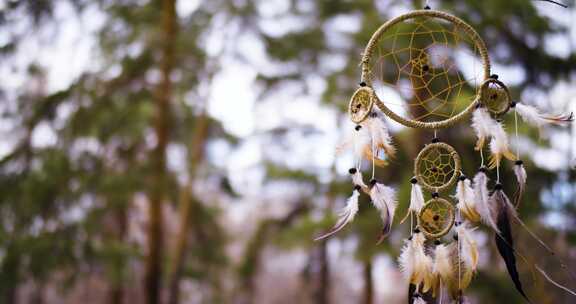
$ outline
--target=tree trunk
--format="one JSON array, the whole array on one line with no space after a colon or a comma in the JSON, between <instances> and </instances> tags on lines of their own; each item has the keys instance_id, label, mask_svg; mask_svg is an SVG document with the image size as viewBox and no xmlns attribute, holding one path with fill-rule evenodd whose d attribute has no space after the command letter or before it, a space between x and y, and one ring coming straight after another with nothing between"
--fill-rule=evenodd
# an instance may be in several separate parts
<instances>
[{"instance_id":1,"label":"tree trunk","mask_svg":"<svg viewBox=\"0 0 576 304\"><path fill-rule=\"evenodd\" d=\"M363 303L366 304L372 304L374 301L374 288L372 276L372 264L371 260L366 260L363 264L363 270L364 290Z\"/></svg>"},{"instance_id":2,"label":"tree trunk","mask_svg":"<svg viewBox=\"0 0 576 304\"><path fill-rule=\"evenodd\" d=\"M158 88L155 104L156 105L155 114L155 129L157 144L155 148L153 157L154 167L153 184L151 188L149 213L148 234L148 255L146 264L145 283L146 301L150 304L160 304L162 271L163 226L162 203L164 198L165 188L165 177L166 173L165 164L165 157L168 138L169 109L172 91L171 74L174 63L174 54L176 35L176 23L175 0L162 0L162 31L163 37L161 71L161 82Z\"/></svg>"},{"instance_id":3,"label":"tree trunk","mask_svg":"<svg viewBox=\"0 0 576 304\"><path fill-rule=\"evenodd\" d=\"M180 225L173 256L173 264L170 272L169 289L169 304L179 304L179 285L182 272L183 262L187 247L188 231L190 225L192 197L192 192L193 183L197 166L202 160L204 155L203 152L207 134L208 119L205 111L198 117L190 149L190 156L189 173L190 175L189 184L182 187L180 195Z\"/></svg>"}]
</instances>

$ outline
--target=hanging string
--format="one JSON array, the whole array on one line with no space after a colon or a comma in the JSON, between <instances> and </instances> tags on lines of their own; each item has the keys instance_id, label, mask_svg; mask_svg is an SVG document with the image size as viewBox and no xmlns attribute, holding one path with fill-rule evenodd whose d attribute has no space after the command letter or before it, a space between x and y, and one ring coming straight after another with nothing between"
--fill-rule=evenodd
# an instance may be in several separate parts
<instances>
[{"instance_id":1,"label":"hanging string","mask_svg":"<svg viewBox=\"0 0 576 304\"><path fill-rule=\"evenodd\" d=\"M497 177L497 183L500 183L500 167L499 163L496 167Z\"/></svg>"},{"instance_id":2,"label":"hanging string","mask_svg":"<svg viewBox=\"0 0 576 304\"><path fill-rule=\"evenodd\" d=\"M519 159L520 159L519 154L519 140L518 129L518 125L517 110L515 106L514 108L514 116L515 130L515 134L516 152L516 158Z\"/></svg>"},{"instance_id":3,"label":"hanging string","mask_svg":"<svg viewBox=\"0 0 576 304\"><path fill-rule=\"evenodd\" d=\"M371 142L372 148L372 178L370 179L374 179L375 177L375 155L377 152L375 148L375 145L374 134L372 134Z\"/></svg>"},{"instance_id":4,"label":"hanging string","mask_svg":"<svg viewBox=\"0 0 576 304\"><path fill-rule=\"evenodd\" d=\"M458 291L460 294L461 290L461 249L460 236L458 232L460 230L456 230L457 240L458 261ZM458 222L457 224L460 224L460 219L461 217L460 210L457 210L456 214L456 218Z\"/></svg>"},{"instance_id":5,"label":"hanging string","mask_svg":"<svg viewBox=\"0 0 576 304\"><path fill-rule=\"evenodd\" d=\"M484 160L483 149L480 149L479 154L480 152L481 162L481 167L484 167Z\"/></svg>"}]
</instances>

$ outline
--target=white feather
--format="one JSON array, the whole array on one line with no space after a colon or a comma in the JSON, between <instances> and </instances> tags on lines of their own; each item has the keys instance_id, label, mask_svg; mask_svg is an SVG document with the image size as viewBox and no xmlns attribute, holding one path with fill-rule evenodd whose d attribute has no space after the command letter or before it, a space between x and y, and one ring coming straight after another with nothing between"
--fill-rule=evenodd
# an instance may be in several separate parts
<instances>
[{"instance_id":1,"label":"white feather","mask_svg":"<svg viewBox=\"0 0 576 304\"><path fill-rule=\"evenodd\" d=\"M490 147L492 154L502 154L509 150L509 146L508 137L506 133L502 124L498 122L493 123L490 129L491 135Z\"/></svg>"},{"instance_id":2,"label":"white feather","mask_svg":"<svg viewBox=\"0 0 576 304\"><path fill-rule=\"evenodd\" d=\"M453 270L453 264L451 260L451 249L449 246L442 244L436 246L435 251L433 269L434 274L440 277L440 278L444 284L448 284L453 278L454 273Z\"/></svg>"},{"instance_id":3,"label":"white feather","mask_svg":"<svg viewBox=\"0 0 576 304\"><path fill-rule=\"evenodd\" d=\"M392 157L395 153L395 149L392 143L392 139L385 123L381 118L377 116L378 117L370 117L363 122L363 126L364 125L368 131L369 137L373 139L374 143L375 149L382 148L388 157Z\"/></svg>"},{"instance_id":4,"label":"white feather","mask_svg":"<svg viewBox=\"0 0 576 304\"><path fill-rule=\"evenodd\" d=\"M499 230L492 216L492 209L489 203L489 196L487 186L487 175L483 172L478 172L474 178L474 192L476 203L476 209L480 215L482 222L499 234Z\"/></svg>"},{"instance_id":5,"label":"white feather","mask_svg":"<svg viewBox=\"0 0 576 304\"><path fill-rule=\"evenodd\" d=\"M420 212L424 204L424 199L422 190L420 186L416 183L412 184L410 200L409 210L416 213Z\"/></svg>"},{"instance_id":6,"label":"white feather","mask_svg":"<svg viewBox=\"0 0 576 304\"><path fill-rule=\"evenodd\" d=\"M419 297L415 297L413 303L414 304L427 304L425 300L422 297L418 296Z\"/></svg>"},{"instance_id":7,"label":"white feather","mask_svg":"<svg viewBox=\"0 0 576 304\"><path fill-rule=\"evenodd\" d=\"M315 237L315 241L321 240L329 237L333 235L343 229L348 223L352 222L356 215L359 209L359 198L360 194L359 190L354 190L351 196L347 200L345 207L339 211L338 216L339 217L337 222L331 230L323 235L316 238Z\"/></svg>"},{"instance_id":8,"label":"white feather","mask_svg":"<svg viewBox=\"0 0 576 304\"><path fill-rule=\"evenodd\" d=\"M422 291L426 292L428 290L432 287L432 281L433 277L432 268L432 259L425 254L424 248L425 236L421 233L414 233L411 240L406 240L402 249L398 260L400 269L405 279L410 283L416 285L418 290L421 284L424 284Z\"/></svg>"},{"instance_id":9,"label":"white feather","mask_svg":"<svg viewBox=\"0 0 576 304\"><path fill-rule=\"evenodd\" d=\"M572 115L559 115L555 116L542 113L534 107L522 104L523 103L516 103L515 108L516 111L525 122L539 128L547 124L564 125L572 120Z\"/></svg>"},{"instance_id":10,"label":"white feather","mask_svg":"<svg viewBox=\"0 0 576 304\"><path fill-rule=\"evenodd\" d=\"M345 140L340 144L336 148L336 154L338 155L348 150L352 150L353 153L356 160L362 160L363 156L364 149L371 144L371 140L369 132L367 131L365 127L361 127L358 131L354 127L351 132L347 134Z\"/></svg>"},{"instance_id":11,"label":"white feather","mask_svg":"<svg viewBox=\"0 0 576 304\"><path fill-rule=\"evenodd\" d=\"M466 218L472 222L477 222L480 218L480 216L476 209L476 200L473 188L471 187L471 183L469 179L465 179L464 181L459 181L456 188L456 192L455 196L458 202L457 207L462 213Z\"/></svg>"},{"instance_id":12,"label":"white feather","mask_svg":"<svg viewBox=\"0 0 576 304\"><path fill-rule=\"evenodd\" d=\"M399 267L402 274L405 279L408 283L411 281L414 268L414 248L412 240L404 240L404 244L401 250L401 253L398 259Z\"/></svg>"},{"instance_id":13,"label":"white feather","mask_svg":"<svg viewBox=\"0 0 576 304\"><path fill-rule=\"evenodd\" d=\"M478 262L478 250L476 241L472 238L470 229L468 229L466 224L462 223L455 228L456 232L457 232L459 241L461 245L461 259L466 267L474 272L477 268Z\"/></svg>"},{"instance_id":14,"label":"white feather","mask_svg":"<svg viewBox=\"0 0 576 304\"><path fill-rule=\"evenodd\" d=\"M483 107L479 107L473 112L472 119L472 126L475 131L478 138L476 149L478 150L482 149L485 142L487 138L491 137L491 128L495 121L491 117L487 110Z\"/></svg>"},{"instance_id":15,"label":"white feather","mask_svg":"<svg viewBox=\"0 0 576 304\"><path fill-rule=\"evenodd\" d=\"M522 190L523 190L527 180L527 174L525 169L523 165L521 164L517 165L514 165L513 172L514 170L515 175L520 186Z\"/></svg>"},{"instance_id":16,"label":"white feather","mask_svg":"<svg viewBox=\"0 0 576 304\"><path fill-rule=\"evenodd\" d=\"M378 183L376 183L370 191L370 195L372 202L377 209L381 211L382 220L385 222L388 221L392 222L397 205L396 191L392 188L388 186ZM388 220L387 216L391 217Z\"/></svg>"}]
</instances>

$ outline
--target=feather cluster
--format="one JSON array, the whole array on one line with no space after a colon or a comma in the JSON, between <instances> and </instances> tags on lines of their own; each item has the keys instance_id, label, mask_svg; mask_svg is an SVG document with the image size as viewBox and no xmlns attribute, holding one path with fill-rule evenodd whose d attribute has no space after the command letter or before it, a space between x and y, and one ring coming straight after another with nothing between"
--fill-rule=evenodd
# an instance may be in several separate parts
<instances>
[{"instance_id":1,"label":"feather cluster","mask_svg":"<svg viewBox=\"0 0 576 304\"><path fill-rule=\"evenodd\" d=\"M437 245L434 251L433 273L435 282L433 283L434 289L434 294L437 294L442 287L443 286L453 286L454 282L454 264L452 260L452 253L455 249L455 242L447 245L441 244Z\"/></svg>"},{"instance_id":2,"label":"feather cluster","mask_svg":"<svg viewBox=\"0 0 576 304\"><path fill-rule=\"evenodd\" d=\"M358 162L364 158L366 153L366 149L370 150L371 140L369 132L364 128L360 125L356 125L352 131L348 134L343 142L336 147L336 154L338 155L348 150L352 150L355 160Z\"/></svg>"},{"instance_id":3,"label":"feather cluster","mask_svg":"<svg viewBox=\"0 0 576 304\"><path fill-rule=\"evenodd\" d=\"M329 231L323 235L316 238L315 241L318 241L329 237L335 234L344 228L348 223L352 222L357 213L359 209L359 202L360 190L358 186L354 190L352 194L347 200L346 205L339 213L337 222L333 228Z\"/></svg>"},{"instance_id":4,"label":"feather cluster","mask_svg":"<svg viewBox=\"0 0 576 304\"><path fill-rule=\"evenodd\" d=\"M475 150L482 150L485 144L486 140L490 137L491 133L491 127L494 122L486 108L482 107L478 107L473 113L472 118L472 126L476 134L478 139L476 143Z\"/></svg>"},{"instance_id":5,"label":"feather cluster","mask_svg":"<svg viewBox=\"0 0 576 304\"><path fill-rule=\"evenodd\" d=\"M377 151L384 151L387 157L394 157L396 153L396 150L392 143L392 139L385 123L381 117L375 113L372 113L363 123L367 129L373 142L374 148Z\"/></svg>"},{"instance_id":6,"label":"feather cluster","mask_svg":"<svg viewBox=\"0 0 576 304\"><path fill-rule=\"evenodd\" d=\"M502 158L504 157L512 161L516 160L515 155L510 151L509 146L508 137L506 133L502 124L495 121L491 126L491 137L490 146L491 156L489 164L489 168L495 168L500 166Z\"/></svg>"},{"instance_id":7,"label":"feather cluster","mask_svg":"<svg viewBox=\"0 0 576 304\"><path fill-rule=\"evenodd\" d=\"M472 118L472 126L478 138L475 149L478 150L482 150L485 145L487 139L490 138L490 145L491 157L489 167L492 168L499 166L503 157L507 158L511 160L515 160L514 154L510 152L509 147L508 138L506 133L502 124L491 117L488 111L485 107L478 107L474 112Z\"/></svg>"},{"instance_id":8,"label":"feather cluster","mask_svg":"<svg viewBox=\"0 0 576 304\"><path fill-rule=\"evenodd\" d=\"M573 113L566 115L552 115L541 113L537 108L527 105L520 103L515 103L515 110L525 122L534 126L540 128L545 125L549 124L560 125L565 125L573 120Z\"/></svg>"},{"instance_id":9,"label":"feather cluster","mask_svg":"<svg viewBox=\"0 0 576 304\"><path fill-rule=\"evenodd\" d=\"M490 204L488 190L487 186L488 178L483 170L481 170L474 176L474 195L476 203L476 210L480 216L482 222L496 232L499 232L497 225L492 216L492 208Z\"/></svg>"},{"instance_id":10,"label":"feather cluster","mask_svg":"<svg viewBox=\"0 0 576 304\"><path fill-rule=\"evenodd\" d=\"M424 205L424 198L423 194L422 189L418 184L416 179L414 177L411 181L412 186L411 187L410 204L406 215L401 221L402 224L408 217L412 212L418 214Z\"/></svg>"},{"instance_id":11,"label":"feather cluster","mask_svg":"<svg viewBox=\"0 0 576 304\"><path fill-rule=\"evenodd\" d=\"M462 176L459 181L456 188L456 192L455 196L458 202L456 206L460 211L465 218L474 223L479 222L481 218L479 213L476 210L476 198L470 180Z\"/></svg>"},{"instance_id":12,"label":"feather cluster","mask_svg":"<svg viewBox=\"0 0 576 304\"><path fill-rule=\"evenodd\" d=\"M426 255L424 248L425 236L419 232L415 232L412 236L410 240L406 240L399 257L400 270L408 282L416 286L416 290L420 290L423 292L429 291L432 287L434 280L432 269L433 264L430 256Z\"/></svg>"},{"instance_id":13,"label":"feather cluster","mask_svg":"<svg viewBox=\"0 0 576 304\"><path fill-rule=\"evenodd\" d=\"M397 202L396 191L392 188L388 186L384 185L373 180L371 183L371 188L369 193L373 204L379 211L383 224L382 232L379 238L378 243L379 243L387 237L391 229L395 211L397 206Z\"/></svg>"}]
</instances>

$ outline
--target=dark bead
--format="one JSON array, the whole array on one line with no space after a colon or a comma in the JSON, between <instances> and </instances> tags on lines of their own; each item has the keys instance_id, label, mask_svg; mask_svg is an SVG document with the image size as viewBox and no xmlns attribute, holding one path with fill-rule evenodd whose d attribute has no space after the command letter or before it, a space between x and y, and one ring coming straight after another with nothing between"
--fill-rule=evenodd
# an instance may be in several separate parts
<instances>
[{"instance_id":1,"label":"dark bead","mask_svg":"<svg viewBox=\"0 0 576 304\"><path fill-rule=\"evenodd\" d=\"M419 228L415 228L414 231L414 233L420 233L420 229Z\"/></svg>"},{"instance_id":2,"label":"dark bead","mask_svg":"<svg viewBox=\"0 0 576 304\"><path fill-rule=\"evenodd\" d=\"M428 65L423 65L422 68L423 71L426 72L430 70L428 69L430 69Z\"/></svg>"},{"instance_id":3,"label":"dark bead","mask_svg":"<svg viewBox=\"0 0 576 304\"><path fill-rule=\"evenodd\" d=\"M458 235L456 234L454 234L453 239L456 241L458 241Z\"/></svg>"},{"instance_id":4,"label":"dark bead","mask_svg":"<svg viewBox=\"0 0 576 304\"><path fill-rule=\"evenodd\" d=\"M365 87L367 84L365 82L361 82L358 84L362 87Z\"/></svg>"},{"instance_id":5,"label":"dark bead","mask_svg":"<svg viewBox=\"0 0 576 304\"><path fill-rule=\"evenodd\" d=\"M370 115L370 117L375 118L379 115L375 112L371 112Z\"/></svg>"},{"instance_id":6,"label":"dark bead","mask_svg":"<svg viewBox=\"0 0 576 304\"><path fill-rule=\"evenodd\" d=\"M438 143L440 141L439 138L436 137L432 139L432 143Z\"/></svg>"},{"instance_id":7,"label":"dark bead","mask_svg":"<svg viewBox=\"0 0 576 304\"><path fill-rule=\"evenodd\" d=\"M434 221L438 221L440 218L440 216L438 215L434 215L433 218Z\"/></svg>"},{"instance_id":8,"label":"dark bead","mask_svg":"<svg viewBox=\"0 0 576 304\"><path fill-rule=\"evenodd\" d=\"M371 181L370 179L370 185L374 186L377 182L376 179L372 179Z\"/></svg>"},{"instance_id":9,"label":"dark bead","mask_svg":"<svg viewBox=\"0 0 576 304\"><path fill-rule=\"evenodd\" d=\"M514 163L517 165L523 165L523 161L522 160L518 160Z\"/></svg>"},{"instance_id":10,"label":"dark bead","mask_svg":"<svg viewBox=\"0 0 576 304\"><path fill-rule=\"evenodd\" d=\"M493 74L489 77L493 79L497 79L500 77L496 74Z\"/></svg>"},{"instance_id":11,"label":"dark bead","mask_svg":"<svg viewBox=\"0 0 576 304\"><path fill-rule=\"evenodd\" d=\"M484 173L488 172L487 171L487 168L483 166L481 167L480 167L478 171Z\"/></svg>"},{"instance_id":12,"label":"dark bead","mask_svg":"<svg viewBox=\"0 0 576 304\"><path fill-rule=\"evenodd\" d=\"M412 240L413 237L411 235L409 238L408 236L408 240Z\"/></svg>"},{"instance_id":13,"label":"dark bead","mask_svg":"<svg viewBox=\"0 0 576 304\"><path fill-rule=\"evenodd\" d=\"M355 168L350 168L348 172L351 174L355 174L357 171L357 169Z\"/></svg>"},{"instance_id":14,"label":"dark bead","mask_svg":"<svg viewBox=\"0 0 576 304\"><path fill-rule=\"evenodd\" d=\"M427 5L423 8L426 10L430 10L432 8L428 5Z\"/></svg>"},{"instance_id":15,"label":"dark bead","mask_svg":"<svg viewBox=\"0 0 576 304\"><path fill-rule=\"evenodd\" d=\"M515 108L517 103L515 102L510 102L510 106L511 108Z\"/></svg>"},{"instance_id":16,"label":"dark bead","mask_svg":"<svg viewBox=\"0 0 576 304\"><path fill-rule=\"evenodd\" d=\"M460 175L459 177L459 181L464 181L468 178L464 175Z\"/></svg>"},{"instance_id":17,"label":"dark bead","mask_svg":"<svg viewBox=\"0 0 576 304\"><path fill-rule=\"evenodd\" d=\"M501 190L503 189L503 185L501 183L497 183L494 188L496 190Z\"/></svg>"},{"instance_id":18,"label":"dark bead","mask_svg":"<svg viewBox=\"0 0 576 304\"><path fill-rule=\"evenodd\" d=\"M417 180L414 176L412 179L411 177L410 183L415 184L417 184L418 181Z\"/></svg>"},{"instance_id":19,"label":"dark bead","mask_svg":"<svg viewBox=\"0 0 576 304\"><path fill-rule=\"evenodd\" d=\"M355 185L354 188L354 190L360 191L361 190L361 186L359 185Z\"/></svg>"},{"instance_id":20,"label":"dark bead","mask_svg":"<svg viewBox=\"0 0 576 304\"><path fill-rule=\"evenodd\" d=\"M356 131L359 131L362 127L363 126L357 125L355 128Z\"/></svg>"},{"instance_id":21,"label":"dark bead","mask_svg":"<svg viewBox=\"0 0 576 304\"><path fill-rule=\"evenodd\" d=\"M434 243L436 245L440 245L441 243L441 241L439 240L435 240Z\"/></svg>"},{"instance_id":22,"label":"dark bead","mask_svg":"<svg viewBox=\"0 0 576 304\"><path fill-rule=\"evenodd\" d=\"M432 197L434 198L438 198L439 197L439 193L438 192L434 192L433 194L432 192Z\"/></svg>"}]
</instances>

